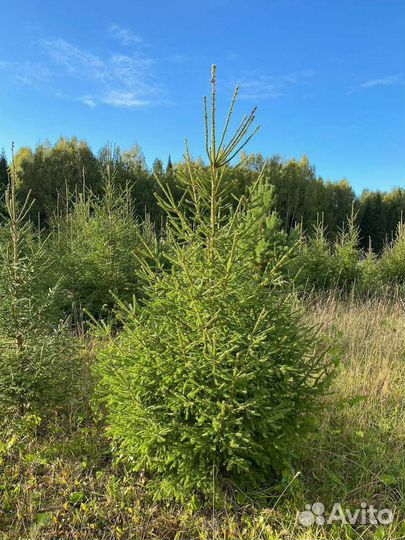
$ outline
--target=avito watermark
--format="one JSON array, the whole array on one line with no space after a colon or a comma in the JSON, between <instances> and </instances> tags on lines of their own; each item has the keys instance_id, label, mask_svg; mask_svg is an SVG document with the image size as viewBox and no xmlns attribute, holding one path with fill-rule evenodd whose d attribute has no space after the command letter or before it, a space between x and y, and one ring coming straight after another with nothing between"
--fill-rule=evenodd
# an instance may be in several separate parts
<instances>
[{"instance_id":1,"label":"avito watermark","mask_svg":"<svg viewBox=\"0 0 405 540\"><path fill-rule=\"evenodd\" d=\"M298 518L300 523L305 526L332 524L338 522L342 524L349 524L353 525L358 524L388 525L392 523L394 518L393 512L388 508L379 509L363 501L358 509L352 510L342 507L341 503L335 503L329 513L325 511L325 505L319 501L311 505L307 504L304 511L300 512Z\"/></svg>"}]
</instances>

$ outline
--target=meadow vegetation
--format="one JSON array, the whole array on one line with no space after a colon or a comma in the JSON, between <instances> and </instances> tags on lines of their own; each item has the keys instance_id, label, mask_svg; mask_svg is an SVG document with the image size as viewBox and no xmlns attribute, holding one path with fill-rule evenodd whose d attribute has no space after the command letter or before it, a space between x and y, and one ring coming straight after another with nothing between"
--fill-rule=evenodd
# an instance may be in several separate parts
<instances>
[{"instance_id":1,"label":"meadow vegetation","mask_svg":"<svg viewBox=\"0 0 405 540\"><path fill-rule=\"evenodd\" d=\"M240 166L231 166L254 134L255 110L231 132L237 90L222 131L217 131L215 71L213 67L211 100L204 102L207 163L192 159L187 149L184 162L164 169L158 162L154 166L154 203L142 184L132 185L130 175L144 167L138 150L130 155L107 146L97 160L80 144L80 159L89 163L82 170L73 159L68 168L61 147L35 153L19 152L8 169L0 236L0 402L3 413L0 428L0 538L169 538L397 539L405 537L405 418L404 395L405 369L405 229L399 205L390 224L396 231L377 248L363 238L364 217L376 201L368 194L367 212L351 199L346 214L314 212L311 218L299 219L293 201L281 208L278 201L287 185L276 184L275 165L243 154ZM298 515L316 501L330 509L336 501L353 511L363 502L393 511L391 524L302 524ZM26 186L37 188L35 162L56 166L35 201ZM310 165L277 163L286 180L288 171ZM301 198L298 184L288 196ZM65 181L70 174L78 176L75 183ZM54 194L51 178L59 178Z\"/></svg>"},{"instance_id":2,"label":"meadow vegetation","mask_svg":"<svg viewBox=\"0 0 405 540\"><path fill-rule=\"evenodd\" d=\"M276 484L248 493L241 491L215 509L209 503L194 510L177 502L154 501L147 486L149 478L141 473L135 473L116 456L103 432L100 418L89 418L84 411L71 411L63 420L57 415L42 419L29 414L3 429L0 459L1 510L0 527L2 538L157 538L256 538L269 540L322 539L401 539L405 533L405 473L403 455L405 440L404 382L405 378L403 305L400 299L372 298L365 301L343 299L333 293L312 298L307 307L307 324L321 324L324 335L330 336L341 358L340 368L329 393L318 406L316 430L298 448L293 468ZM336 500L353 510L363 501L374 502L376 506L391 508L395 516L394 523L388 527L315 526L309 529L300 524L297 516L307 503L321 501L329 509ZM88 355L82 358L85 363L91 362L95 350L89 347Z\"/></svg>"}]
</instances>

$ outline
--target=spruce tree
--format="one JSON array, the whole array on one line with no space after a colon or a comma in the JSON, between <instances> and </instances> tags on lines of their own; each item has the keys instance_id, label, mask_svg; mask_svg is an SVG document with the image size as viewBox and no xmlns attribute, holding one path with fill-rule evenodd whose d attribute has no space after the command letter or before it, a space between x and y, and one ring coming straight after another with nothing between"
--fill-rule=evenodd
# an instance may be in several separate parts
<instances>
[{"instance_id":1,"label":"spruce tree","mask_svg":"<svg viewBox=\"0 0 405 540\"><path fill-rule=\"evenodd\" d=\"M5 196L5 216L0 231L0 342L1 346L0 365L0 402L4 415L17 413L21 415L28 411L42 414L46 411L62 406L71 398L78 376L76 349L64 323L54 319L55 287L43 289L41 280L48 263L42 244L27 217L29 213L31 204L28 196L21 205L18 201L16 195L17 174L13 155L12 167Z\"/></svg>"},{"instance_id":2,"label":"spruce tree","mask_svg":"<svg viewBox=\"0 0 405 540\"><path fill-rule=\"evenodd\" d=\"M360 254L359 243L360 233L355 221L356 216L352 210L352 214L345 225L338 231L338 235L335 242L334 249L333 264L336 277L335 285L344 288L348 288L356 282L359 276L360 267L359 269Z\"/></svg>"},{"instance_id":3,"label":"spruce tree","mask_svg":"<svg viewBox=\"0 0 405 540\"><path fill-rule=\"evenodd\" d=\"M171 156L169 155L167 164L166 169L166 174L171 174L173 170L173 166L171 158Z\"/></svg>"},{"instance_id":4,"label":"spruce tree","mask_svg":"<svg viewBox=\"0 0 405 540\"><path fill-rule=\"evenodd\" d=\"M0 155L0 195L2 195L5 191L7 187L8 183L8 166L7 157L4 148L2 148Z\"/></svg>"},{"instance_id":5,"label":"spruce tree","mask_svg":"<svg viewBox=\"0 0 405 540\"><path fill-rule=\"evenodd\" d=\"M386 238L386 226L384 205L382 196L380 192L371 193L367 192L362 195L360 221L360 230L363 248L367 250L369 242L369 238L371 238L372 246L373 251L378 254L382 252Z\"/></svg>"},{"instance_id":6,"label":"spruce tree","mask_svg":"<svg viewBox=\"0 0 405 540\"><path fill-rule=\"evenodd\" d=\"M315 227L311 236L307 237L302 233L297 246L297 252L296 256L288 265L289 273L298 286L310 290L315 289L317 290L328 289L336 283L337 270L334 264L332 248L331 244L327 237L323 221L319 221Z\"/></svg>"},{"instance_id":7,"label":"spruce tree","mask_svg":"<svg viewBox=\"0 0 405 540\"><path fill-rule=\"evenodd\" d=\"M129 301L134 293L140 292L137 274L139 267L137 252L143 239L143 231L133 215L133 205L130 186L117 185L117 171L115 158L111 148L107 147L103 151L101 166L103 180L101 197L97 197L89 190L66 195L67 211L55 216L52 221L52 237L47 247L51 261L51 270L54 278L59 277L64 294L61 298L61 313L65 315L73 314L76 322L81 323L86 316L85 311L97 318L104 312L110 311L115 303L113 295L119 295L122 300ZM154 239L153 228L148 226L144 243L158 247Z\"/></svg>"},{"instance_id":8,"label":"spruce tree","mask_svg":"<svg viewBox=\"0 0 405 540\"><path fill-rule=\"evenodd\" d=\"M288 236L282 228L280 219L274 210L275 194L274 186L270 184L268 179L261 174L258 179L250 188L246 209L244 225L247 230L247 237L251 243L258 269L265 270L272 258L275 263L284 258L292 255L294 246L293 235Z\"/></svg>"},{"instance_id":9,"label":"spruce tree","mask_svg":"<svg viewBox=\"0 0 405 540\"><path fill-rule=\"evenodd\" d=\"M381 259L373 252L371 245L371 238L369 248L365 254L364 258L359 265L359 289L362 294L366 296L381 292L386 284L384 282L381 267Z\"/></svg>"},{"instance_id":10,"label":"spruce tree","mask_svg":"<svg viewBox=\"0 0 405 540\"><path fill-rule=\"evenodd\" d=\"M249 132L255 118L255 111L245 117L230 140L226 138L236 98L236 90L222 134L218 136L216 129L216 71L213 65L211 110L205 105L206 149L209 161L208 170L193 163L187 151L188 174L181 177L186 192L181 209L167 188L160 203L168 216L171 250L168 256L171 266L169 271L153 271L145 260L143 264L147 299L142 307L136 302L128 306L122 303L119 317L123 328L118 335L106 324L100 327L104 337L98 356L96 371L100 380L99 395L105 404L108 418L108 430L120 455L136 470L146 470L153 476L148 487L155 496L196 502L201 497L218 498L228 486L249 488L270 484L290 466L296 442L307 430L319 397L325 392L330 366L320 354L314 332L303 323L294 297L289 293L280 271L280 256L270 256L268 265L257 267L257 254L252 247L253 228L263 223L263 215L246 214L250 202L241 200L235 212L223 205L228 189L226 170L229 163L253 136Z\"/></svg>"},{"instance_id":11,"label":"spruce tree","mask_svg":"<svg viewBox=\"0 0 405 540\"><path fill-rule=\"evenodd\" d=\"M385 246L381 259L381 269L384 282L391 285L396 285L402 288L403 292L405 289L405 224L401 215L401 221L398 223L395 237L393 241Z\"/></svg>"}]
</instances>

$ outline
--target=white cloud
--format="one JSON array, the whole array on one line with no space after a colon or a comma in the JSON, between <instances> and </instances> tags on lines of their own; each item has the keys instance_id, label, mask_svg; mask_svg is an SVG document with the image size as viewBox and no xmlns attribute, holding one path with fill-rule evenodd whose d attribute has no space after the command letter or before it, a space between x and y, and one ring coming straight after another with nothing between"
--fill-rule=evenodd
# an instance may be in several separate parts
<instances>
[{"instance_id":1,"label":"white cloud","mask_svg":"<svg viewBox=\"0 0 405 540\"><path fill-rule=\"evenodd\" d=\"M315 71L308 69L280 76L270 76L264 75L256 76L254 75L246 77L241 82L239 96L241 99L257 101L259 100L272 99L283 96L287 91L290 86L298 84L313 76Z\"/></svg>"},{"instance_id":2,"label":"white cloud","mask_svg":"<svg viewBox=\"0 0 405 540\"><path fill-rule=\"evenodd\" d=\"M128 88L132 88L137 87L139 90L150 91L154 92L154 89L150 87L151 72L151 68L155 62L152 59L141 56L130 56L119 54L115 54L107 61L108 71L108 78L112 81L116 81Z\"/></svg>"},{"instance_id":3,"label":"white cloud","mask_svg":"<svg viewBox=\"0 0 405 540\"><path fill-rule=\"evenodd\" d=\"M72 74L85 75L85 76L99 79L103 79L105 75L105 63L97 56L91 53L87 52L72 44L62 39L55 40L42 40L42 46L54 61L63 66Z\"/></svg>"},{"instance_id":4,"label":"white cloud","mask_svg":"<svg viewBox=\"0 0 405 540\"><path fill-rule=\"evenodd\" d=\"M168 57L168 61L178 64L184 64L189 62L193 62L197 60L197 57L184 54L175 54Z\"/></svg>"},{"instance_id":5,"label":"white cloud","mask_svg":"<svg viewBox=\"0 0 405 540\"><path fill-rule=\"evenodd\" d=\"M136 107L137 108L146 106L150 104L150 101L141 99L137 96L137 94L132 92L128 92L110 91L100 100L104 103L115 107L130 108Z\"/></svg>"},{"instance_id":6,"label":"white cloud","mask_svg":"<svg viewBox=\"0 0 405 540\"><path fill-rule=\"evenodd\" d=\"M20 63L16 62L0 61L0 68L10 80L18 84L33 86L38 86L42 83L48 81L50 77L50 70L42 64L37 62L25 61Z\"/></svg>"},{"instance_id":7,"label":"white cloud","mask_svg":"<svg viewBox=\"0 0 405 540\"><path fill-rule=\"evenodd\" d=\"M122 27L114 23L110 25L108 29L112 37L116 39L126 46L133 44L138 44L143 42L142 38L135 34L131 30Z\"/></svg>"},{"instance_id":8,"label":"white cloud","mask_svg":"<svg viewBox=\"0 0 405 540\"><path fill-rule=\"evenodd\" d=\"M398 75L393 75L383 78L372 79L364 82L359 86L362 88L371 88L377 86L388 86L396 84L400 79L400 75L396 74Z\"/></svg>"},{"instance_id":9,"label":"white cloud","mask_svg":"<svg viewBox=\"0 0 405 540\"><path fill-rule=\"evenodd\" d=\"M85 96L81 96L83 97L78 98L78 102L79 101L86 105L90 108L95 108L96 106L96 102L91 97Z\"/></svg>"},{"instance_id":10,"label":"white cloud","mask_svg":"<svg viewBox=\"0 0 405 540\"><path fill-rule=\"evenodd\" d=\"M0 77L16 84L32 85L47 92L51 91L55 97L77 101L88 107L93 108L99 105L106 105L114 107L139 108L159 103L167 103L164 89L155 76L155 60L142 51L120 52L113 50L102 53L87 49L61 38L55 39L43 39L38 42L37 52L38 58L42 55L41 61L35 63L30 61L16 62L0 59ZM109 28L111 35L125 45L139 43L143 40L131 31L112 23ZM177 61L185 60L178 56Z\"/></svg>"},{"instance_id":11,"label":"white cloud","mask_svg":"<svg viewBox=\"0 0 405 540\"><path fill-rule=\"evenodd\" d=\"M53 61L64 69L59 75L67 77L74 78L81 91L77 100L88 106L93 108L99 104L104 104L116 107L138 108L147 106L157 101L163 93L162 87L158 84L153 75L154 60L140 53L135 53L131 55L110 53L103 57L92 53L62 39L50 41L43 41L42 45Z\"/></svg>"}]
</instances>

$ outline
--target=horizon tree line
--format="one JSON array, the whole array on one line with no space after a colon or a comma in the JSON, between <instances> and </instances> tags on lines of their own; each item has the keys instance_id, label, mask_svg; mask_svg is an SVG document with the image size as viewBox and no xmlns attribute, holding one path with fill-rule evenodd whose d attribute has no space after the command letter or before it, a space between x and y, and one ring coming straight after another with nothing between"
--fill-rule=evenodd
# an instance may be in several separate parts
<instances>
[{"instance_id":1,"label":"horizon tree line","mask_svg":"<svg viewBox=\"0 0 405 540\"><path fill-rule=\"evenodd\" d=\"M405 210L405 189L398 187L388 192L365 190L358 197L347 180L333 181L325 180L316 174L315 166L310 163L306 154L300 159L283 160L278 154L266 158L261 154L241 154L239 163L226 166L233 197L236 201L251 187L264 166L264 175L274 187L275 208L287 233L298 226L310 234L322 222L329 237L333 240L354 213L360 233L360 246L380 254L384 245L391 240ZM174 169L181 169L187 174L185 160L173 164L170 154L166 165L157 157L150 168L139 145L123 150L118 146L105 145L96 155L91 149L87 142L76 138L60 137L55 144L41 143L34 148L22 147L16 152L15 161L18 174L17 196L23 201L29 192L34 201L31 211L32 217L45 227L66 193L89 188L95 195L102 195L102 171L106 156L112 154L116 185L129 188L133 201L133 210L136 217L143 219L147 215L157 228L161 227L164 218L156 200L155 193L160 194L160 184L169 188L176 201L180 201L183 193L182 187L175 181ZM8 162L4 148L0 154L0 191L4 194L8 181ZM207 166L200 157L194 160L203 170Z\"/></svg>"}]
</instances>

